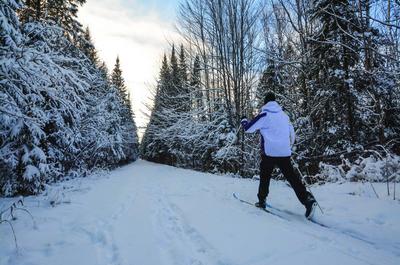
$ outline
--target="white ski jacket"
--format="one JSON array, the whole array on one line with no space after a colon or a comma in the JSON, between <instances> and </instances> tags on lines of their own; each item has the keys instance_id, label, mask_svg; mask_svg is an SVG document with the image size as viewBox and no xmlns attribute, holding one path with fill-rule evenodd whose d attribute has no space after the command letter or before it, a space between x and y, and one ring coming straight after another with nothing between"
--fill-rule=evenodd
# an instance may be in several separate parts
<instances>
[{"instance_id":1,"label":"white ski jacket","mask_svg":"<svg viewBox=\"0 0 400 265\"><path fill-rule=\"evenodd\" d=\"M278 103L274 101L271 101L262 107L261 113L255 117L252 121L248 122L246 118L241 121L246 133L253 133L260 130L262 136L264 153L268 156L275 157L286 157L291 156L291 147L294 143L295 139L295 134L294 129L287 114L284 112Z\"/></svg>"}]
</instances>

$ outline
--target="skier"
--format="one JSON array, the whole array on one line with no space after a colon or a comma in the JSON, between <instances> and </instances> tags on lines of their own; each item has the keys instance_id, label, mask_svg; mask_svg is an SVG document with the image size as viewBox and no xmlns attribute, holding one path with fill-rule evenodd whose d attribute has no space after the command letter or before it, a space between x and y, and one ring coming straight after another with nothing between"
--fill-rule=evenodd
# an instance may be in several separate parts
<instances>
[{"instance_id":1,"label":"skier","mask_svg":"<svg viewBox=\"0 0 400 265\"><path fill-rule=\"evenodd\" d=\"M279 168L294 190L300 202L305 206L306 210L305 216L309 219L311 218L317 205L315 198L309 193L299 177L295 173L291 163L291 147L294 143L295 139L295 132L288 116L283 111L279 104L276 101L275 94L270 92L265 96L264 105L261 112L254 119L249 122L246 117L242 118L241 123L246 133L253 133L259 130L261 134L261 155L262 160L260 166L260 180L258 194L258 202L254 205L261 208L266 208L266 198L269 192L271 174L275 166Z\"/></svg>"}]
</instances>

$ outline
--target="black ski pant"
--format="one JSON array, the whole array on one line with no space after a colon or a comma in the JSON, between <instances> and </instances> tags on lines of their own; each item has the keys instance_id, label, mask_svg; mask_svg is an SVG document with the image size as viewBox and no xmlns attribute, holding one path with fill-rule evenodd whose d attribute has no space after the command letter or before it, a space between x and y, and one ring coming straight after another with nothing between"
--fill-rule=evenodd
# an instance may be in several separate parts
<instances>
[{"instance_id":1,"label":"black ski pant","mask_svg":"<svg viewBox=\"0 0 400 265\"><path fill-rule=\"evenodd\" d=\"M306 205L307 201L314 197L309 193L299 177L295 173L289 157L273 157L267 156L263 154L262 159L260 166L260 181L258 195L259 201L264 201L268 195L271 175L275 166L277 166L288 181L295 192L300 202L304 205Z\"/></svg>"}]
</instances>

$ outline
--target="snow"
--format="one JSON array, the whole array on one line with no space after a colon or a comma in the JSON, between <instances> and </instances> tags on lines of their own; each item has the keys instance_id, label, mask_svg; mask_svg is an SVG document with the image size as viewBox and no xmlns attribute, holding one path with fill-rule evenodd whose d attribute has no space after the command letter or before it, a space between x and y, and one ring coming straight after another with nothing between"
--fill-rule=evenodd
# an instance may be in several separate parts
<instances>
[{"instance_id":1,"label":"snow","mask_svg":"<svg viewBox=\"0 0 400 265\"><path fill-rule=\"evenodd\" d=\"M333 75L337 77L341 77L345 75L345 71L344 71L340 69L334 69L333 74Z\"/></svg>"},{"instance_id":2,"label":"snow","mask_svg":"<svg viewBox=\"0 0 400 265\"><path fill-rule=\"evenodd\" d=\"M341 156L342 162L340 165L332 165L321 162L319 163L320 173L316 175L319 179L323 179L331 182L340 181L356 181L358 180L378 182L384 182L388 180L391 182L395 180L398 182L400 178L400 156L391 154L384 158L382 157L378 159L371 155L366 157L360 157L353 163Z\"/></svg>"},{"instance_id":3,"label":"snow","mask_svg":"<svg viewBox=\"0 0 400 265\"><path fill-rule=\"evenodd\" d=\"M23 175L23 178L29 181L33 180L35 177L39 177L40 175L40 171L36 167L31 165L27 165Z\"/></svg>"},{"instance_id":4,"label":"snow","mask_svg":"<svg viewBox=\"0 0 400 265\"><path fill-rule=\"evenodd\" d=\"M281 210L280 214L288 220L283 220L240 202L231 196L235 191L242 199L255 201L258 184L256 180L235 178L202 173L151 163L140 160L106 174L93 175L83 179L79 178L49 186L44 194L25 198L25 206L35 218L36 228L28 215L21 211L17 212L17 220L13 221L19 247L17 253L9 226L0 224L0 265L19 264L62 265L78 264L95 265L138 264L142 265L179 264L241 264L245 265L286 264L400 264L400 202L385 196L386 188L385 184L374 184L380 199L376 197L370 185L361 183L328 184L320 186L313 186L312 190L324 210L324 214L316 213L316 220L330 227L325 228L305 220L303 206L299 204L292 190L283 182L272 182L268 203ZM1 198L0 209L10 205L14 199Z\"/></svg>"}]
</instances>

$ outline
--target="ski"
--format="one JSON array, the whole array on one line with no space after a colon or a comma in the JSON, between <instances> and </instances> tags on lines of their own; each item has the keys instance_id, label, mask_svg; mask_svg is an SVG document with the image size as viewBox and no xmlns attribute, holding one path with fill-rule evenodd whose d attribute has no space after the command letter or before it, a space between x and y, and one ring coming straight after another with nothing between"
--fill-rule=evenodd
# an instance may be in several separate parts
<instances>
[{"instance_id":1,"label":"ski","mask_svg":"<svg viewBox=\"0 0 400 265\"><path fill-rule=\"evenodd\" d=\"M276 213L277 212L288 215L297 216L297 214L287 211L285 211L275 207L268 204L267 205L266 204L267 208L261 208L257 207L252 203L248 201L242 199L238 197L239 196L235 193L233 193L233 197L241 202L255 207L268 213L288 221L289 219L286 218L280 214ZM309 219L305 217L304 218L304 219L322 227L329 229L330 227L315 220L311 218Z\"/></svg>"},{"instance_id":2,"label":"ski","mask_svg":"<svg viewBox=\"0 0 400 265\"><path fill-rule=\"evenodd\" d=\"M292 221L282 215L286 215L299 216L301 215L286 210L282 210L268 204L266 209L256 207L254 204L248 201L242 199L238 197L236 193L233 193L233 197L243 203L246 204L250 205L279 218L286 221ZM363 242L371 245L375 246L375 243L368 240L360 236L349 231L345 231L338 229L339 228L329 226L325 224L319 222L314 219L307 219L307 218L303 216L305 221L306 220L313 224L321 227L344 235ZM275 213L278 212L282 214Z\"/></svg>"},{"instance_id":3,"label":"ski","mask_svg":"<svg viewBox=\"0 0 400 265\"><path fill-rule=\"evenodd\" d=\"M298 216L298 214L293 213L289 211L285 211L268 204L267 203L267 207L276 211L278 211L284 214L286 214L294 216ZM304 217L304 219L313 223L322 227L326 228L330 228L330 227L313 219L314 218L308 218Z\"/></svg>"},{"instance_id":4,"label":"ski","mask_svg":"<svg viewBox=\"0 0 400 265\"><path fill-rule=\"evenodd\" d=\"M292 221L282 215L286 215L299 216L301 215L295 213L277 208L268 204L266 209L256 207L254 204L248 201L242 199L238 197L236 193L233 193L233 197L243 203L246 204L250 205L279 218L286 221ZM368 240L359 235L353 233L349 231L345 231L338 229L339 228L329 226L325 224L319 222L314 219L307 219L307 218L303 216L305 221L306 220L313 224L321 227L344 235L363 242L371 245L375 246L375 243ZM278 212L282 214L275 213Z\"/></svg>"},{"instance_id":5,"label":"ski","mask_svg":"<svg viewBox=\"0 0 400 265\"><path fill-rule=\"evenodd\" d=\"M308 219L304 217L305 219L306 220L325 229L328 229L335 232L340 233L344 235L363 242L371 245L375 246L375 243L369 240L364 238L361 236L354 233L350 231L346 231L338 229L338 228L327 225L317 221L314 219L313 218L309 219ZM283 214L295 216L300 216L300 215L286 210L282 210L271 205L267 204L267 207L274 210L282 213Z\"/></svg>"},{"instance_id":6,"label":"ski","mask_svg":"<svg viewBox=\"0 0 400 265\"><path fill-rule=\"evenodd\" d=\"M233 197L243 203L246 204L250 205L265 212L275 216L279 218L284 220L289 221L289 220L278 214L270 210L265 208L261 208L257 207L252 203L248 201L242 199L238 197L236 193L233 193Z\"/></svg>"}]
</instances>

